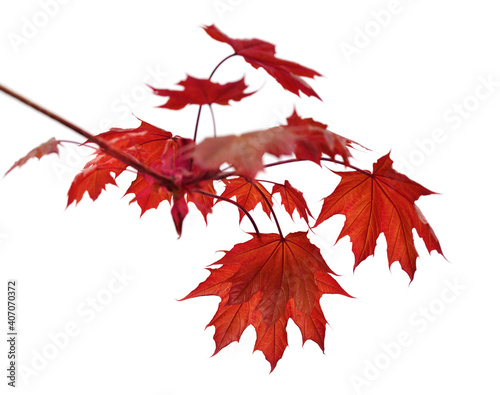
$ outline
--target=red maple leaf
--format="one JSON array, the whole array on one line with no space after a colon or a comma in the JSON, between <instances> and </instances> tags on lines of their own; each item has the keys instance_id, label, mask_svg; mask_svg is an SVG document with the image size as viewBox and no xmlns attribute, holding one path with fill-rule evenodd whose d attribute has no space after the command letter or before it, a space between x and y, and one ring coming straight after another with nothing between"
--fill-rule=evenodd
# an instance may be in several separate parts
<instances>
[{"instance_id":1,"label":"red maple leaf","mask_svg":"<svg viewBox=\"0 0 500 395\"><path fill-rule=\"evenodd\" d=\"M374 253L377 238L383 232L387 242L387 253L390 267L394 261L398 261L405 272L413 279L416 268L416 259L418 255L414 243L412 229L416 230L419 236L423 238L428 252L435 250L442 255L442 251L438 240L433 230L414 202L421 196L435 193L397 172L392 167L393 162L387 154L379 159L373 166L373 173L356 171L350 172L334 172L342 177L341 181L332 194L325 199L322 209L315 226L336 214L342 214L346 216L346 221L338 239L346 236L350 237L355 258L354 269L365 259Z\"/></svg>"},{"instance_id":2,"label":"red maple leaf","mask_svg":"<svg viewBox=\"0 0 500 395\"><path fill-rule=\"evenodd\" d=\"M179 90L159 89L151 87L156 95L168 97L167 103L159 107L175 110L181 109L190 104L195 104L199 105L210 104L228 105L230 100L239 101L246 97L251 95L256 92L244 93L245 89L248 87L245 83L243 78L237 81L223 84L216 83L206 79L200 79L189 76L185 79L177 84L183 87L183 90Z\"/></svg>"},{"instance_id":3,"label":"red maple leaf","mask_svg":"<svg viewBox=\"0 0 500 395\"><path fill-rule=\"evenodd\" d=\"M142 121L139 127L132 129L114 129L96 136L117 149L137 159L143 164L161 175L170 178L178 188L173 192L155 178L147 174L139 172L125 194L131 194L135 195L130 203L136 202L141 207L141 216L149 209L157 208L162 201L167 200L172 203L172 215L177 232L181 234L183 221L189 210L187 202L192 201L205 218L210 213L214 203L214 198L198 192L214 194L213 182L210 175L200 169L190 158L181 153L189 150L194 143L191 139L174 136L168 132ZM87 192L92 200L96 200L108 184L116 185L116 178L127 168L127 164L101 150L97 150L94 158L87 163L82 171L78 173L72 183L68 192L68 205L75 201L77 204Z\"/></svg>"},{"instance_id":4,"label":"red maple leaf","mask_svg":"<svg viewBox=\"0 0 500 395\"><path fill-rule=\"evenodd\" d=\"M206 224L208 214L210 214L215 203L214 201L214 197L195 192L191 190L187 190L187 202L191 202L195 204L196 208L200 211L204 218ZM216 195L216 192L214 188L214 184L213 180L210 180L198 183L196 190L210 193L212 195Z\"/></svg>"},{"instance_id":5,"label":"red maple leaf","mask_svg":"<svg viewBox=\"0 0 500 395\"><path fill-rule=\"evenodd\" d=\"M299 216L305 220L307 224L309 224L308 217L312 215L303 196L302 192L298 190L291 185L287 179L284 184L275 184L272 190L272 194L279 193L281 197L282 204L285 208L289 215L293 218L293 213L296 209L299 215Z\"/></svg>"},{"instance_id":6,"label":"red maple leaf","mask_svg":"<svg viewBox=\"0 0 500 395\"><path fill-rule=\"evenodd\" d=\"M148 209L156 209L162 201L166 200L171 201L172 195L166 188L158 183L153 177L146 175L138 174L135 180L131 184L125 194L134 194L134 196L130 203L136 202L141 207L141 217Z\"/></svg>"},{"instance_id":7,"label":"red maple leaf","mask_svg":"<svg viewBox=\"0 0 500 395\"><path fill-rule=\"evenodd\" d=\"M343 159L344 163L349 164L349 159L351 156L349 149L355 144L360 145L353 141L328 130L326 125L311 118L303 118L299 116L295 110L291 116L287 118L287 124L293 132L297 141L297 145L294 151L295 155L298 159L309 160L319 164L324 154L333 159L338 155Z\"/></svg>"},{"instance_id":8,"label":"red maple leaf","mask_svg":"<svg viewBox=\"0 0 500 395\"><path fill-rule=\"evenodd\" d=\"M298 95L301 90L305 95L320 98L317 94L301 77L313 78L316 76L322 76L318 72L294 62L281 59L275 56L275 46L268 42L258 39L233 39L224 34L214 25L202 27L215 40L229 44L234 50L236 54L241 56L250 64L257 69L261 67L273 77L285 89Z\"/></svg>"},{"instance_id":9,"label":"red maple leaf","mask_svg":"<svg viewBox=\"0 0 500 395\"><path fill-rule=\"evenodd\" d=\"M175 137L167 144L164 152L157 162L153 164L163 174L172 178L179 189L173 192L173 203L171 211L175 226L179 237L181 236L183 221L189 211L187 203L191 200L207 221L207 215L211 213L214 202L214 198L206 194L214 194L213 180L211 178L212 174L204 172L198 168L197 164L184 154L184 152L189 152L194 144L194 140L179 137Z\"/></svg>"},{"instance_id":10,"label":"red maple leaf","mask_svg":"<svg viewBox=\"0 0 500 395\"><path fill-rule=\"evenodd\" d=\"M5 175L9 174L14 168L23 166L26 162L33 158L37 158L40 159L44 156L52 153L59 154L58 144L59 146L60 142L53 137L46 142L37 147L32 150L26 155L14 163L10 169L5 173Z\"/></svg>"},{"instance_id":11,"label":"red maple leaf","mask_svg":"<svg viewBox=\"0 0 500 395\"><path fill-rule=\"evenodd\" d=\"M289 155L293 153L294 141L285 130L286 127L278 127L259 131L246 133L239 136L233 135L207 138L200 143L196 145L190 154L199 166L208 170L218 170L222 164L227 163L234 167L235 171L240 175L252 178L260 171L264 169L262 158L265 153L269 153L277 157L284 155Z\"/></svg>"},{"instance_id":12,"label":"red maple leaf","mask_svg":"<svg viewBox=\"0 0 500 395\"><path fill-rule=\"evenodd\" d=\"M172 138L172 134L141 120L140 126L132 129L124 129L114 128L107 132L102 133L96 136L114 147L134 157L149 166L159 158L165 149L167 142ZM86 164L82 172L78 173L72 183L68 192L68 207L73 201L77 204L83 197L86 191L92 200L96 200L101 193L105 188L107 184L116 185L115 179L127 168L126 164L103 151L98 150L95 157ZM135 187L142 180L138 179ZM141 206L144 212L145 206ZM134 192L134 188L129 192ZM143 198L139 201L143 202Z\"/></svg>"},{"instance_id":13,"label":"red maple leaf","mask_svg":"<svg viewBox=\"0 0 500 395\"><path fill-rule=\"evenodd\" d=\"M95 201L105 189L107 184L116 185L115 179L117 175L124 171L127 166L122 162L113 158L108 158L108 161L103 161L96 158L86 164L85 168L79 173L75 177L68 191L68 196L67 207L74 201L77 203L81 200L86 192L93 201Z\"/></svg>"},{"instance_id":14,"label":"red maple leaf","mask_svg":"<svg viewBox=\"0 0 500 395\"><path fill-rule=\"evenodd\" d=\"M277 157L295 154L296 158L302 160L309 160L319 164L324 153L333 160L338 155L342 158L344 163L349 164L350 150L354 142L328 130L327 126L310 118L302 119L295 111L287 120L288 124L267 129L242 134L208 138L196 145L190 154L199 166L206 169L217 170L222 164L227 163L233 167L238 174L252 178L260 171L264 169L263 156L267 153Z\"/></svg>"},{"instance_id":15,"label":"red maple leaf","mask_svg":"<svg viewBox=\"0 0 500 395\"><path fill-rule=\"evenodd\" d=\"M333 273L322 257L318 248L310 243L305 232L290 233L284 238L277 234L262 234L259 239L254 233L251 240L234 246L223 258L210 266L221 265L215 269L211 268L209 277L183 299L209 295L215 295L221 297L219 308L208 326L215 325L216 353L231 342L239 340L245 328L252 324L258 333L254 350L261 350L270 363L272 372L287 346L286 324L290 317L301 330L303 341L314 340L323 351L326 321L319 302L322 294L338 294L349 296L332 276Z\"/></svg>"},{"instance_id":16,"label":"red maple leaf","mask_svg":"<svg viewBox=\"0 0 500 395\"><path fill-rule=\"evenodd\" d=\"M271 213L271 209L268 203L272 201L272 196L264 186L257 181L250 182L242 177L224 180L226 186L224 191L220 197L229 198L236 197L236 201L248 211L255 209L258 204L261 203L262 208L266 214L270 217ZM240 224L244 215L243 211L239 211L240 219Z\"/></svg>"}]
</instances>

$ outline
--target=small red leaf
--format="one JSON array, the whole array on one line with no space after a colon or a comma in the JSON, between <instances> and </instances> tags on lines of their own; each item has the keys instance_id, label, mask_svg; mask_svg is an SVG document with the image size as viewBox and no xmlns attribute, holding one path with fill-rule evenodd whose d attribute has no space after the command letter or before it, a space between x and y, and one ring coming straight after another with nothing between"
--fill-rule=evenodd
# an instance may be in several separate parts
<instances>
[{"instance_id":1,"label":"small red leaf","mask_svg":"<svg viewBox=\"0 0 500 395\"><path fill-rule=\"evenodd\" d=\"M141 209L141 217L148 209L156 209L162 201L167 200L170 202L172 195L166 188L158 184L154 178L148 175L144 175L138 174L135 180L131 184L125 194L135 194L134 198L129 203L137 202Z\"/></svg>"},{"instance_id":2,"label":"small red leaf","mask_svg":"<svg viewBox=\"0 0 500 395\"><path fill-rule=\"evenodd\" d=\"M348 164L351 156L349 150L352 146L354 142L328 130L326 125L316 121L311 118L303 118L299 116L295 110L291 116L287 118L287 124L294 132L297 142L294 152L297 158L312 161L320 165L320 159L324 154L333 159L338 155L343 159L344 163Z\"/></svg>"},{"instance_id":3,"label":"small red leaf","mask_svg":"<svg viewBox=\"0 0 500 395\"><path fill-rule=\"evenodd\" d=\"M229 44L234 50L236 54L241 56L250 64L257 69L261 67L267 72L285 89L298 95L301 91L307 96L313 96L319 98L316 92L306 83L302 77L313 78L317 76L322 76L318 72L294 62L281 59L275 56L275 46L268 42L258 39L232 39L220 31L214 24L210 26L204 26L204 30L214 39L221 42Z\"/></svg>"},{"instance_id":4,"label":"small red leaf","mask_svg":"<svg viewBox=\"0 0 500 395\"><path fill-rule=\"evenodd\" d=\"M173 137L171 133L146 122L141 120L141 124L136 128L128 129L112 128L108 131L98 135L99 138L105 141L113 144L115 148L119 148L125 150L129 150L135 148L143 148L150 152L153 146L162 141L165 141Z\"/></svg>"},{"instance_id":5,"label":"small red leaf","mask_svg":"<svg viewBox=\"0 0 500 395\"><path fill-rule=\"evenodd\" d=\"M290 183L286 180L284 185L279 184L275 184L272 190L272 194L279 193L281 197L282 204L285 208L289 215L293 218L293 214L294 210L298 210L299 216L305 220L307 224L309 224L308 217L312 215L303 196L302 192L292 187Z\"/></svg>"},{"instance_id":6,"label":"small red leaf","mask_svg":"<svg viewBox=\"0 0 500 395\"><path fill-rule=\"evenodd\" d=\"M196 208L200 211L203 216L206 224L207 222L207 217L212 211L214 204L214 198L198 192L188 190L186 195L187 199L187 202L191 202L195 204ZM198 184L197 190L200 190L214 195L216 192L213 185L213 181L209 180Z\"/></svg>"},{"instance_id":7,"label":"small red leaf","mask_svg":"<svg viewBox=\"0 0 500 395\"><path fill-rule=\"evenodd\" d=\"M107 168L101 168L98 166L93 166L86 168L76 175L72 183L68 192L68 198L67 207L75 200L76 205L83 197L86 191L93 201L95 201L108 184L116 185L115 178L111 173L114 171Z\"/></svg>"},{"instance_id":8,"label":"small red leaf","mask_svg":"<svg viewBox=\"0 0 500 395\"><path fill-rule=\"evenodd\" d=\"M131 129L112 128L107 132L102 133L96 136L114 147L136 158L146 165L150 166L161 157L169 141L173 139L171 133L142 121L139 127ZM68 192L68 206L74 201L78 204L87 191L92 200L96 200L107 184L116 185L115 179L126 169L127 165L102 151L97 149L96 156L87 163L82 171L75 176ZM145 190L148 186L143 181L142 176L138 176L126 193L135 193L136 197L131 201L136 201L141 206L142 214L148 209L159 204L158 196L154 196L151 200L146 194ZM137 195L142 192L140 199ZM164 191L159 194L165 196ZM150 191L156 191L154 187Z\"/></svg>"},{"instance_id":9,"label":"small red leaf","mask_svg":"<svg viewBox=\"0 0 500 395\"><path fill-rule=\"evenodd\" d=\"M261 131L251 132L238 136L233 135L227 136L208 138L196 145L190 154L198 165L202 168L209 170L217 170L222 164L227 163L234 167L239 174L247 177L252 178L260 171L264 169L262 158L266 152L278 157L284 155L288 155L292 154L295 141L285 131L283 127L278 127Z\"/></svg>"},{"instance_id":10,"label":"small red leaf","mask_svg":"<svg viewBox=\"0 0 500 395\"><path fill-rule=\"evenodd\" d=\"M23 166L26 162L32 158L36 158L40 159L44 156L52 153L59 154L58 146L61 142L52 137L51 139L30 151L27 155L15 162L14 165L4 174L6 175L11 172L14 168Z\"/></svg>"},{"instance_id":11,"label":"small red leaf","mask_svg":"<svg viewBox=\"0 0 500 395\"><path fill-rule=\"evenodd\" d=\"M310 118L304 119L298 116L295 111L288 119L288 124L263 130L246 133L238 136L234 135L208 138L196 146L190 154L200 167L210 170L215 170L225 163L230 164L238 174L252 178L260 171L264 169L263 156L267 153L277 157L295 154L296 158L302 160L310 160L319 164L321 158L324 154L333 159L338 155L343 158L344 163L349 164L350 150L354 142L326 129L326 125L317 122Z\"/></svg>"},{"instance_id":12,"label":"small red leaf","mask_svg":"<svg viewBox=\"0 0 500 395\"><path fill-rule=\"evenodd\" d=\"M223 84L216 83L206 79L200 79L189 76L185 79L177 84L183 87L183 90L173 90L152 88L155 94L161 96L168 97L167 103L159 107L175 110L181 109L190 104L195 104L199 105L210 104L228 105L230 100L239 101L256 92L247 93L243 93L248 86L245 83L243 78L237 81Z\"/></svg>"},{"instance_id":13,"label":"small red leaf","mask_svg":"<svg viewBox=\"0 0 500 395\"><path fill-rule=\"evenodd\" d=\"M266 201L272 202L272 196L262 184L256 181L250 182L241 177L224 180L226 187L221 196L227 198L236 197L236 202L243 206L248 211L255 209L260 202L264 211L270 218L271 210ZM240 220L240 224L245 214L240 210L239 212Z\"/></svg>"}]
</instances>

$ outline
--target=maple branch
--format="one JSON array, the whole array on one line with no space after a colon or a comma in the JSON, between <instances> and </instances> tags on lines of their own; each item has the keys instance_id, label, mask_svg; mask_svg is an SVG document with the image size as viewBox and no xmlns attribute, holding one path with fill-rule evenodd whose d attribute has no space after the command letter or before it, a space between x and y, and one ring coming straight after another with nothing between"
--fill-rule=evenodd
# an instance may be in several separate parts
<instances>
[{"instance_id":1,"label":"maple branch","mask_svg":"<svg viewBox=\"0 0 500 395\"><path fill-rule=\"evenodd\" d=\"M252 224L258 237L260 237L260 232L257 226L255 221L249 212L240 204L235 201L225 197L214 194L201 190L196 189L192 191L195 193L198 193L206 196L225 201L234 205L238 207L248 218Z\"/></svg>"},{"instance_id":2,"label":"maple branch","mask_svg":"<svg viewBox=\"0 0 500 395\"><path fill-rule=\"evenodd\" d=\"M193 139L194 142L196 142L197 135L201 114L202 106L204 105L200 105L198 110ZM232 57L237 55L238 54L234 53L230 55L221 60L215 67L212 71L208 79L210 81L214 74L221 65L227 60ZM212 111L212 116L214 124L215 125L215 121L213 117L213 113ZM214 127L214 136L215 134L215 126ZM211 110L211 105L210 108Z\"/></svg>"},{"instance_id":3,"label":"maple branch","mask_svg":"<svg viewBox=\"0 0 500 395\"><path fill-rule=\"evenodd\" d=\"M65 126L82 136L86 138L91 142L99 146L103 152L134 168L138 171L149 175L160 181L169 191L175 191L179 189L172 180L155 171L142 163L132 156L114 148L106 142L88 132L76 125L21 95L0 84L0 90L23 103Z\"/></svg>"}]
</instances>

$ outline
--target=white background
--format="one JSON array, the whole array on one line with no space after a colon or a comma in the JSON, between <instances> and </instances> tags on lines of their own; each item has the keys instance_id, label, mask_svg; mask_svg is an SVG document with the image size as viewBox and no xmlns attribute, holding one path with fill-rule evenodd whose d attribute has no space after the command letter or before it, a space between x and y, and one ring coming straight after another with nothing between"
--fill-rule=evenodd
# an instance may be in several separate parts
<instances>
[{"instance_id":1,"label":"white background","mask_svg":"<svg viewBox=\"0 0 500 395\"><path fill-rule=\"evenodd\" d=\"M217 72L215 81L235 80L245 74L250 85L261 92L229 108L215 107L220 134L265 128L288 116L294 105L300 114L328 124L332 129L372 149L372 153L358 152L359 165L369 168L373 160L389 151L399 169L438 194L417 202L437 233L448 261L426 251L418 240L421 258L412 284L397 263L388 270L383 237L375 254L352 273L353 258L348 238L333 246L342 225L342 216L319 226L312 238L353 299L327 295L321 300L328 322L325 354L311 341L302 348L299 329L289 321L289 346L273 374L260 351L252 354L255 333L250 327L241 339L214 356L213 327L203 330L217 309L218 298L208 297L178 302L209 274L204 268L222 255L216 252L248 239L249 223L238 226L235 207L218 205L206 228L200 213L189 213L181 240L177 240L167 203L139 218L140 209L122 196L131 177L125 174L119 188L111 187L94 203L87 197L76 207L64 208L71 179L86 161L73 147L17 170L0 180L0 306L6 306L6 279L19 280L19 361L27 371L18 373L18 394L148 394L152 395L290 393L357 394L355 379L364 394L498 393L498 291L499 259L494 249L499 239L498 181L497 166L500 120L500 39L499 8L494 0L459 1L403 0L395 6L386 1L154 1L67 1L45 19L40 1L0 1L0 82L95 133L109 121L113 126L132 127L138 124L124 109L126 96L135 115L177 134L191 137L197 108L193 107L178 113L152 107L163 103L145 90L143 79L158 87L171 88L188 73L205 79L220 59L232 52L229 46L211 40L199 26L214 23L233 38L261 38L277 45L278 56L304 64L325 75L311 82L324 101L296 97L240 59L232 59ZM51 137L81 141L77 135L7 96L0 93L0 174L21 156ZM269 174L271 178L287 174L293 185L304 190L314 215L319 213L322 198L332 191L339 178L312 165L294 165ZM12 41L33 18L41 27L25 42L13 46ZM115 294L105 290L117 271L130 277ZM1 393L6 393L7 348L1 347ZM280 213L286 231L305 230L303 222L293 223ZM113 296L97 311L86 304L95 297ZM212 133L208 112L202 113L201 136ZM258 209L255 214L265 232L274 229ZM382 27L372 12L393 11ZM443 129L440 142L429 143L435 128ZM349 58L341 48L358 43L358 48ZM409 340L402 346L394 346L403 332ZM481 81L494 81L489 96ZM69 341L60 333L73 326ZM362 39L359 32L367 29L372 37ZM449 118L464 102L467 109ZM150 69L162 71L155 80Z\"/></svg>"}]
</instances>

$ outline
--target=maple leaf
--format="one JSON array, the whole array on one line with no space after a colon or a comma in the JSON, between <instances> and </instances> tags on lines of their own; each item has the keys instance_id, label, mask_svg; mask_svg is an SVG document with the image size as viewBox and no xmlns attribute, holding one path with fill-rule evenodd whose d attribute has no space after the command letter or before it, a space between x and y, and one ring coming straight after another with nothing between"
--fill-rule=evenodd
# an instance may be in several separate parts
<instances>
[{"instance_id":1,"label":"maple leaf","mask_svg":"<svg viewBox=\"0 0 500 395\"><path fill-rule=\"evenodd\" d=\"M162 201L166 200L170 202L172 195L167 189L167 188L161 185L152 177L148 175L137 174L136 178L130 185L125 194L134 194L134 196L130 203L136 202L141 207L141 217L148 209L156 209Z\"/></svg>"},{"instance_id":2,"label":"maple leaf","mask_svg":"<svg viewBox=\"0 0 500 395\"><path fill-rule=\"evenodd\" d=\"M175 226L179 237L181 236L183 220L189 211L187 203L194 202L195 206L202 214L206 223L208 214L212 212L212 208L214 204L214 198L199 192L199 191L214 195L215 191L211 177L212 175L200 170L197 165L190 158L182 153L186 151L189 152L194 144L194 140L179 137L175 137L167 144L164 154L160 157L158 168L163 174L171 176L176 184L180 189L173 194L173 205L171 211Z\"/></svg>"},{"instance_id":3,"label":"maple leaf","mask_svg":"<svg viewBox=\"0 0 500 395\"><path fill-rule=\"evenodd\" d=\"M207 217L212 211L212 209L215 203L213 197L188 189L186 194L187 202L193 202L204 218L206 224L207 222ZM216 193L215 188L214 190L213 180L209 180L197 184L196 190L200 190L215 195Z\"/></svg>"},{"instance_id":4,"label":"maple leaf","mask_svg":"<svg viewBox=\"0 0 500 395\"><path fill-rule=\"evenodd\" d=\"M374 253L377 238L383 232L387 242L387 253L390 267L397 260L412 281L416 270L416 259L418 255L414 243L412 229L416 230L419 236L424 240L428 252L435 250L442 255L442 251L438 240L433 230L415 203L420 196L429 195L435 193L413 181L406 176L395 171L392 167L393 162L388 154L378 159L373 168L373 173L355 171L351 172L334 172L342 177L341 181L332 194L325 199L322 209L315 226L336 214L345 215L346 220L338 239L346 236L350 237L355 258L354 269L365 259Z\"/></svg>"},{"instance_id":5,"label":"maple leaf","mask_svg":"<svg viewBox=\"0 0 500 395\"><path fill-rule=\"evenodd\" d=\"M161 171L162 174L171 176L179 186L185 183L188 178L197 177L198 169L194 169L194 165L189 158L182 154L183 151L189 151L194 144L193 140L177 136L165 143L163 152L157 157L157 162L152 164L156 168Z\"/></svg>"},{"instance_id":6,"label":"maple leaf","mask_svg":"<svg viewBox=\"0 0 500 395\"><path fill-rule=\"evenodd\" d=\"M160 157L163 153L167 144L173 138L173 134L146 122L141 120L141 124L136 128L127 129L113 128L106 132L97 135L98 138L112 144L114 148L119 149L134 157L149 166ZM98 161L105 161L111 157L104 152L98 151L96 159L101 159Z\"/></svg>"},{"instance_id":7,"label":"maple leaf","mask_svg":"<svg viewBox=\"0 0 500 395\"><path fill-rule=\"evenodd\" d=\"M308 217L312 215L303 196L302 192L298 190L291 185L287 179L284 184L275 184L272 190L272 194L279 193L281 197L282 204L289 215L293 218L293 213L296 209L301 218L303 218L309 226Z\"/></svg>"},{"instance_id":8,"label":"maple leaf","mask_svg":"<svg viewBox=\"0 0 500 395\"><path fill-rule=\"evenodd\" d=\"M317 76L322 76L318 72L294 62L281 59L275 56L275 46L268 42L258 39L234 39L230 38L219 30L215 25L211 25L203 27L209 36L218 41L229 44L234 50L237 55L241 56L250 64L257 69L261 67L268 73L285 89L298 95L301 92L308 96L313 96L320 99L318 95L301 77L313 78Z\"/></svg>"},{"instance_id":9,"label":"maple leaf","mask_svg":"<svg viewBox=\"0 0 500 395\"><path fill-rule=\"evenodd\" d=\"M313 339L323 351L326 321L319 302L322 294L338 294L349 296L332 276L334 274L323 259L318 248L309 242L306 232L295 232L283 238L277 234L261 234L259 238L254 233L251 240L234 246L223 258L210 266L220 265L217 269L209 268L210 276L183 299L211 295L219 296L221 300L217 312L208 325L216 326L214 338L216 345L215 354L231 342L239 340L245 328L252 324L258 333L254 350L261 350L271 365L271 372L275 368L287 345L286 325L290 317L301 330L303 342Z\"/></svg>"},{"instance_id":10,"label":"maple leaf","mask_svg":"<svg viewBox=\"0 0 500 395\"><path fill-rule=\"evenodd\" d=\"M75 177L68 191L68 199L67 206L71 205L74 200L77 204L83 197L86 191L93 202L97 199L108 184L116 185L115 178L116 176L111 174L115 171L119 173L124 170L126 166L121 162L117 160L110 160L106 163L114 163L116 167L112 166L111 168L103 168L93 162L92 162L90 167L85 168L79 173Z\"/></svg>"},{"instance_id":11,"label":"maple leaf","mask_svg":"<svg viewBox=\"0 0 500 395\"><path fill-rule=\"evenodd\" d=\"M207 215L211 212L214 202L214 198L196 191L200 191L210 194L214 194L212 174L201 170L193 160L182 153L191 149L194 144L193 140L174 135L141 120L141 126L131 129L123 129L115 128L96 136L115 149L132 156L157 174L166 177L173 182L177 189L172 191L151 175L139 172L125 193L135 195L129 203L137 203L141 209L141 217L147 210L157 208L162 201L167 200L172 204L171 211L177 233L181 235L183 220L189 211L187 203L192 201L207 221ZM81 172L75 176L68 192L68 206L73 202L78 203L87 192L92 200L96 200L109 184L116 185L116 179L129 165L101 150L97 150L94 158L89 161Z\"/></svg>"},{"instance_id":12,"label":"maple leaf","mask_svg":"<svg viewBox=\"0 0 500 395\"><path fill-rule=\"evenodd\" d=\"M206 79L200 79L189 76L185 79L177 84L183 87L183 90L175 90L151 88L156 95L168 97L167 102L159 107L175 110L181 109L190 104L195 104L199 105L210 104L228 105L230 100L239 101L246 97L251 95L256 92L244 93L245 89L248 87L245 83L243 78L237 81L223 84L216 83Z\"/></svg>"},{"instance_id":13,"label":"maple leaf","mask_svg":"<svg viewBox=\"0 0 500 395\"><path fill-rule=\"evenodd\" d=\"M215 170L225 163L230 164L238 174L252 179L260 171L264 169L263 156L267 153L277 157L294 154L298 160L309 160L319 164L323 153L333 159L338 155L343 158L344 163L348 164L350 155L349 149L353 146L354 142L328 130L327 126L310 118L302 119L295 111L287 120L288 124L267 129L242 134L207 138L195 146L190 155L201 168Z\"/></svg>"},{"instance_id":14,"label":"maple leaf","mask_svg":"<svg viewBox=\"0 0 500 395\"><path fill-rule=\"evenodd\" d=\"M319 164L324 153L333 159L338 155L343 159L344 163L349 164L349 158L352 156L349 150L354 144L361 145L351 140L332 132L327 129L327 125L316 121L311 118L301 118L294 109L292 115L287 118L287 124L294 132L297 143L294 153L298 159L309 160Z\"/></svg>"},{"instance_id":15,"label":"maple leaf","mask_svg":"<svg viewBox=\"0 0 500 395\"><path fill-rule=\"evenodd\" d=\"M167 144L172 138L172 134L141 120L141 124L137 128L129 129L112 128L107 132L102 133L96 136L114 147L134 157L149 166L161 157ZM95 201L108 184L116 185L115 179L127 168L126 164L102 151L98 150L95 157L87 163L82 171L75 176L68 192L68 206L73 202L79 202L87 191L90 198ZM143 213L148 206L144 195L139 199L135 199L141 207ZM135 192L139 184L145 186L139 177L129 193Z\"/></svg>"},{"instance_id":16,"label":"maple leaf","mask_svg":"<svg viewBox=\"0 0 500 395\"><path fill-rule=\"evenodd\" d=\"M59 146L60 142L53 137L46 142L35 148L22 158L15 162L9 170L5 174L5 176L11 172L14 168L23 166L26 162L33 158L37 158L40 159L44 156L52 153L59 154L58 144Z\"/></svg>"},{"instance_id":17,"label":"maple leaf","mask_svg":"<svg viewBox=\"0 0 500 395\"><path fill-rule=\"evenodd\" d=\"M284 155L289 155L293 153L294 141L286 132L284 127L278 127L260 131L250 132L239 136L233 135L207 138L195 146L190 155L200 167L209 170L218 170L222 164L227 163L234 167L237 173L250 178L254 178L257 173L265 168L261 159L265 153L269 153L277 157Z\"/></svg>"},{"instance_id":18,"label":"maple leaf","mask_svg":"<svg viewBox=\"0 0 500 395\"><path fill-rule=\"evenodd\" d=\"M272 196L264 186L257 181L250 182L241 177L223 180L226 186L221 196L227 198L236 197L236 201L248 211L253 210L260 202L265 213L270 217L271 213L271 209L267 202L272 202ZM240 210L239 212L240 220L239 218L240 224L245 214Z\"/></svg>"}]
</instances>

